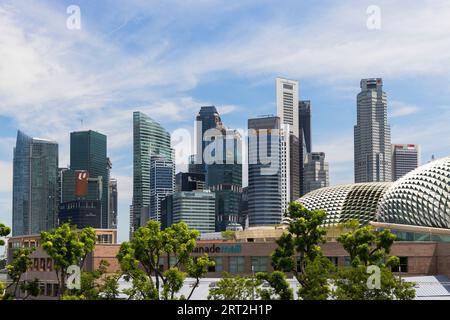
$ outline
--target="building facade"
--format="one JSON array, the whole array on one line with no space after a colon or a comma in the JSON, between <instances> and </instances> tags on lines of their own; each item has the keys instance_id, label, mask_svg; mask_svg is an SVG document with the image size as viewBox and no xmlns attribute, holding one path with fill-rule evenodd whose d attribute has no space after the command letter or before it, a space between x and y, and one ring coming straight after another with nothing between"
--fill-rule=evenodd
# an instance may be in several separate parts
<instances>
[{"instance_id":1,"label":"building facade","mask_svg":"<svg viewBox=\"0 0 450 320\"><path fill-rule=\"evenodd\" d=\"M141 225L150 214L150 170L151 156L158 155L165 157L169 161L174 162L174 153L171 144L171 138L169 133L158 123L148 116L141 112L133 112L133 200L130 209L130 235L132 235Z\"/></svg>"},{"instance_id":2,"label":"building facade","mask_svg":"<svg viewBox=\"0 0 450 320\"><path fill-rule=\"evenodd\" d=\"M387 117L387 98L386 94L383 90L383 83L381 78L373 79L361 79L361 91L357 97L357 123L354 129L354 159L355 183L366 182L388 182L392 180L391 163L391 135Z\"/></svg>"},{"instance_id":3,"label":"building facade","mask_svg":"<svg viewBox=\"0 0 450 320\"><path fill-rule=\"evenodd\" d=\"M392 182L397 180L406 174L412 171L418 167L420 159L419 146L414 144L392 144Z\"/></svg>"},{"instance_id":4,"label":"building facade","mask_svg":"<svg viewBox=\"0 0 450 320\"><path fill-rule=\"evenodd\" d=\"M72 132L70 136L70 174L74 174L78 171L87 171L88 175L92 182L96 181L96 183L91 183L88 189L88 194L95 194L95 196L91 195L91 199L98 199L101 203L101 228L107 229L109 225L108 199L109 167L109 160L107 156L107 136L95 131L90 130L86 131ZM65 193L64 202L72 201L77 199L76 194L71 192L71 188L67 187L67 183L64 183L63 195Z\"/></svg>"},{"instance_id":5,"label":"building facade","mask_svg":"<svg viewBox=\"0 0 450 320\"><path fill-rule=\"evenodd\" d=\"M90 227L98 229L102 228L101 227L101 201L97 200L75 200L73 201L65 202L60 204L59 209L59 224L70 223L68 224L75 225L79 229Z\"/></svg>"},{"instance_id":6,"label":"building facade","mask_svg":"<svg viewBox=\"0 0 450 320\"><path fill-rule=\"evenodd\" d=\"M313 153L308 153L306 162L304 166L304 188L305 194L318 189L329 186L329 166L325 159L325 153L321 152L311 152Z\"/></svg>"},{"instance_id":7,"label":"building facade","mask_svg":"<svg viewBox=\"0 0 450 320\"><path fill-rule=\"evenodd\" d=\"M205 175L200 173L182 172L180 172L175 175L175 190L176 192L183 191L201 191L205 189Z\"/></svg>"},{"instance_id":8,"label":"building facade","mask_svg":"<svg viewBox=\"0 0 450 320\"><path fill-rule=\"evenodd\" d=\"M173 162L169 160L162 156L151 156L150 173L150 207L149 216L144 218L146 219L140 223L144 225L145 221L152 220L161 221L161 201L167 196L173 193L175 185L174 176L175 167Z\"/></svg>"},{"instance_id":9,"label":"building facade","mask_svg":"<svg viewBox=\"0 0 450 320\"><path fill-rule=\"evenodd\" d=\"M202 233L208 233L215 232L215 228L216 218L215 214L216 208L215 192L205 191L194 191L192 192L176 192L162 200L161 214L162 213L161 222L162 228L166 228L175 223L184 222L192 229L196 229Z\"/></svg>"},{"instance_id":10,"label":"building facade","mask_svg":"<svg viewBox=\"0 0 450 320\"><path fill-rule=\"evenodd\" d=\"M27 235L36 233L53 228L57 225L58 211L58 145L56 142L30 137L18 130L13 162L13 201L12 205L13 217L13 222L12 231L13 235Z\"/></svg>"},{"instance_id":11,"label":"building facade","mask_svg":"<svg viewBox=\"0 0 450 320\"><path fill-rule=\"evenodd\" d=\"M113 178L110 178L109 185L108 193L108 197L109 209L108 208L109 215L109 219L108 221L109 225L108 229L117 229L118 223L118 192L117 179Z\"/></svg>"},{"instance_id":12,"label":"building facade","mask_svg":"<svg viewBox=\"0 0 450 320\"><path fill-rule=\"evenodd\" d=\"M281 123L289 125L290 133L299 138L299 110L298 105L299 89L299 85L298 81L277 77L276 80L276 93L277 115L280 119Z\"/></svg>"},{"instance_id":13,"label":"building facade","mask_svg":"<svg viewBox=\"0 0 450 320\"><path fill-rule=\"evenodd\" d=\"M280 159L280 139L279 132L281 127L280 118L272 116L257 118L248 120L248 136L249 140L248 145L248 214L249 226L268 225L273 225L281 222L282 216L281 172Z\"/></svg>"}]
</instances>

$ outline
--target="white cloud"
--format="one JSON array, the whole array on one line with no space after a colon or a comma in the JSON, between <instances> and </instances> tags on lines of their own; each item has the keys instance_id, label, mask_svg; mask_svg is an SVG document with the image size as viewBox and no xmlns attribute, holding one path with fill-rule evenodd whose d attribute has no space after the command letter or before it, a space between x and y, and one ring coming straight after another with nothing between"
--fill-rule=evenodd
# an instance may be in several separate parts
<instances>
[{"instance_id":1,"label":"white cloud","mask_svg":"<svg viewBox=\"0 0 450 320\"><path fill-rule=\"evenodd\" d=\"M390 111L389 112L389 116L393 118L398 117L406 116L409 115L414 114L420 111L420 109L418 106L399 101L391 101L389 104Z\"/></svg>"},{"instance_id":2,"label":"white cloud","mask_svg":"<svg viewBox=\"0 0 450 320\"><path fill-rule=\"evenodd\" d=\"M10 162L0 161L0 177L1 175L0 184L0 193L7 192L12 192L12 175L13 169L12 162Z\"/></svg>"}]
</instances>

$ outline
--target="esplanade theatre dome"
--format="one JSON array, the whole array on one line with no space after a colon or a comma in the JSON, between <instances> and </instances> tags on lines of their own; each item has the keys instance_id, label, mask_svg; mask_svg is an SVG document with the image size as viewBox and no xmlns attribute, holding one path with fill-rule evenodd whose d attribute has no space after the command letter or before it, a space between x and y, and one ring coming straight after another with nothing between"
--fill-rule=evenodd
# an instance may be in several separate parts
<instances>
[{"instance_id":1,"label":"esplanade theatre dome","mask_svg":"<svg viewBox=\"0 0 450 320\"><path fill-rule=\"evenodd\" d=\"M306 208L310 210L323 210L328 214L324 223L325 226L333 226L345 222L349 220L356 219L365 224L375 220L378 204L380 199L392 183L359 183L353 184L335 186L320 188L305 195L298 200Z\"/></svg>"},{"instance_id":2,"label":"esplanade theatre dome","mask_svg":"<svg viewBox=\"0 0 450 320\"><path fill-rule=\"evenodd\" d=\"M442 228L450 228L450 157L446 157L426 164L407 174L395 182L382 197L377 212L377 221L382 222Z\"/></svg>"},{"instance_id":3,"label":"esplanade theatre dome","mask_svg":"<svg viewBox=\"0 0 450 320\"><path fill-rule=\"evenodd\" d=\"M324 226L330 226L342 223L352 219L357 219L363 224L367 224L372 221L387 223L450 229L450 156L426 164L412 171L393 183L361 183L327 187L315 190L297 200L310 210L325 210L327 216Z\"/></svg>"}]
</instances>

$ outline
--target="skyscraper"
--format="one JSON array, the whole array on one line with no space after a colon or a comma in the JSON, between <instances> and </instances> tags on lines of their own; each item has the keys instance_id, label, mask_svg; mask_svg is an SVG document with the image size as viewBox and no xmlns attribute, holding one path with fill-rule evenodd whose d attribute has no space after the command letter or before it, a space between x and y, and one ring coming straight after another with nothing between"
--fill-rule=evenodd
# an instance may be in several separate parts
<instances>
[{"instance_id":1,"label":"skyscraper","mask_svg":"<svg viewBox=\"0 0 450 320\"><path fill-rule=\"evenodd\" d=\"M171 160L159 155L151 156L150 169L150 205L149 216L145 217L141 223L142 226L146 221L151 220L161 221L161 201L167 196L174 192L174 170L175 172L174 164Z\"/></svg>"},{"instance_id":2,"label":"skyscraper","mask_svg":"<svg viewBox=\"0 0 450 320\"><path fill-rule=\"evenodd\" d=\"M201 191L205 189L205 176L204 174L196 173L190 173L180 172L176 174L175 179L175 190L176 192L183 191Z\"/></svg>"},{"instance_id":3,"label":"skyscraper","mask_svg":"<svg viewBox=\"0 0 450 320\"><path fill-rule=\"evenodd\" d=\"M222 122L218 112L215 106L202 106L196 118L196 125L195 129L196 135L196 147L195 166L192 167L192 172L202 173L206 174L207 170L205 160L203 156L204 151L207 145L211 143L208 139L204 139L205 134L208 130L218 128L218 129L222 128Z\"/></svg>"},{"instance_id":4,"label":"skyscraper","mask_svg":"<svg viewBox=\"0 0 450 320\"><path fill-rule=\"evenodd\" d=\"M298 104L299 90L299 86L298 81L285 79L284 78L276 77L276 86L277 116L279 117L282 124L288 124L290 127L290 132L299 138L299 111Z\"/></svg>"},{"instance_id":5,"label":"skyscraper","mask_svg":"<svg viewBox=\"0 0 450 320\"><path fill-rule=\"evenodd\" d=\"M249 137L248 148L248 216L249 226L268 225L272 225L280 223L282 219L281 169L280 160L280 135L279 131L281 126L279 117L269 116L267 117L257 118L248 120Z\"/></svg>"},{"instance_id":6,"label":"skyscraper","mask_svg":"<svg viewBox=\"0 0 450 320\"><path fill-rule=\"evenodd\" d=\"M305 142L306 146L306 150L308 153L312 152L312 146L311 119L311 103L308 99L304 101L299 101L298 107L299 109L299 135L303 135Z\"/></svg>"},{"instance_id":7,"label":"skyscraper","mask_svg":"<svg viewBox=\"0 0 450 320\"><path fill-rule=\"evenodd\" d=\"M58 214L58 188L57 184L58 166L58 143L51 141L30 137L18 130L13 162L13 203L12 207L13 213L13 236L35 234L56 227Z\"/></svg>"},{"instance_id":8,"label":"skyscraper","mask_svg":"<svg viewBox=\"0 0 450 320\"><path fill-rule=\"evenodd\" d=\"M392 182L397 180L406 174L415 169L419 166L419 146L414 144L392 144Z\"/></svg>"},{"instance_id":9,"label":"skyscraper","mask_svg":"<svg viewBox=\"0 0 450 320\"><path fill-rule=\"evenodd\" d=\"M110 163L107 154L107 136L98 132L90 130L86 131L72 132L70 136L70 170L72 175L78 171L83 170L87 171L91 182L95 181L98 183L89 183L87 199L92 199L93 194L99 195L94 197L101 201L101 228L109 228L108 220L109 216L108 207L109 209L108 199L109 169ZM73 193L70 197L66 197L64 201L76 200L76 195ZM68 194L64 191L62 192Z\"/></svg>"},{"instance_id":10,"label":"skyscraper","mask_svg":"<svg viewBox=\"0 0 450 320\"><path fill-rule=\"evenodd\" d=\"M108 228L111 229L115 229L117 228L118 220L117 221L118 213L118 194L117 179L115 179L111 178L109 182L108 196L109 206L108 213L109 211L109 224Z\"/></svg>"},{"instance_id":11,"label":"skyscraper","mask_svg":"<svg viewBox=\"0 0 450 320\"><path fill-rule=\"evenodd\" d=\"M361 79L361 91L357 97L357 124L354 128L354 160L355 182L388 182L392 180L391 163L391 146L390 127L387 120L387 99L386 94L382 89L383 83L381 78Z\"/></svg>"},{"instance_id":12,"label":"skyscraper","mask_svg":"<svg viewBox=\"0 0 450 320\"><path fill-rule=\"evenodd\" d=\"M171 141L170 134L158 123L146 115L140 112L133 112L133 201L130 210L130 236L141 226L141 222L144 222L145 218L150 216L150 164L152 155L159 155L174 163L174 153L171 147Z\"/></svg>"},{"instance_id":13,"label":"skyscraper","mask_svg":"<svg viewBox=\"0 0 450 320\"><path fill-rule=\"evenodd\" d=\"M304 169L304 178L305 194L320 188L329 186L329 166L327 162L325 162L325 153L321 152L313 152L308 154L307 160Z\"/></svg>"}]
</instances>

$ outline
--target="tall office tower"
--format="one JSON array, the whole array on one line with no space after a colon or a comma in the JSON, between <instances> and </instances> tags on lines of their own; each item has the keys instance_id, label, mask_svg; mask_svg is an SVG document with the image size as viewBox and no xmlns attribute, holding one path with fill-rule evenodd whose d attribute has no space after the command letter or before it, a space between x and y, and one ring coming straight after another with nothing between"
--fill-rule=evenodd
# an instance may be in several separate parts
<instances>
[{"instance_id":1,"label":"tall office tower","mask_svg":"<svg viewBox=\"0 0 450 320\"><path fill-rule=\"evenodd\" d=\"M312 144L311 121L311 102L308 100L304 101L299 101L298 107L299 109L299 160L300 194L301 196L305 194L304 187L304 167L308 154L312 152Z\"/></svg>"},{"instance_id":2,"label":"tall office tower","mask_svg":"<svg viewBox=\"0 0 450 320\"><path fill-rule=\"evenodd\" d=\"M248 214L249 226L268 225L272 225L280 223L282 219L281 169L280 160L280 135L279 133L281 126L279 117L270 116L266 117L258 118L248 120L248 134L249 138L248 147Z\"/></svg>"},{"instance_id":3,"label":"tall office tower","mask_svg":"<svg viewBox=\"0 0 450 320\"><path fill-rule=\"evenodd\" d=\"M198 230L201 233L210 233L215 231L215 193L205 190L204 191L182 192L176 192L166 197L161 204L161 225L162 229L166 228L176 223L185 222L189 228Z\"/></svg>"},{"instance_id":4,"label":"tall office tower","mask_svg":"<svg viewBox=\"0 0 450 320\"><path fill-rule=\"evenodd\" d=\"M216 129L216 135L211 137L206 134L208 141L210 137L212 142L208 145L205 153L213 155L211 160L206 166L206 184L209 190L215 192L216 196L216 231L223 231L227 229L229 225L234 225L239 223L239 205L242 189L242 143L241 136L237 130L227 129L221 124Z\"/></svg>"},{"instance_id":5,"label":"tall office tower","mask_svg":"<svg viewBox=\"0 0 450 320\"><path fill-rule=\"evenodd\" d=\"M36 234L41 231L50 229L56 227L57 223L58 203L58 188L57 184L58 166L58 143L51 141L30 137L18 130L13 162L13 201L12 205L13 217L13 236Z\"/></svg>"},{"instance_id":6,"label":"tall office tower","mask_svg":"<svg viewBox=\"0 0 450 320\"><path fill-rule=\"evenodd\" d=\"M204 174L194 173L190 173L180 172L176 174L175 179L175 192L184 191L201 191L205 189L205 176Z\"/></svg>"},{"instance_id":7,"label":"tall office tower","mask_svg":"<svg viewBox=\"0 0 450 320\"><path fill-rule=\"evenodd\" d=\"M130 236L141 226L141 222L145 222L145 217L148 217L150 213L150 161L152 155L159 155L163 156L169 161L175 163L174 158L174 153L171 147L171 141L170 134L158 123L146 115L140 112L133 112L133 196L132 205L130 208Z\"/></svg>"},{"instance_id":8,"label":"tall office tower","mask_svg":"<svg viewBox=\"0 0 450 320\"><path fill-rule=\"evenodd\" d=\"M173 193L175 185L174 176L174 163L163 156L156 155L151 157L150 170L150 208L149 215L144 221L140 221L142 226L146 221L151 220L161 221L161 201L167 196Z\"/></svg>"},{"instance_id":9,"label":"tall office tower","mask_svg":"<svg viewBox=\"0 0 450 320\"><path fill-rule=\"evenodd\" d=\"M391 146L390 127L387 120L387 99L386 94L382 89L383 83L381 78L361 79L361 91L357 97L357 124L354 128L354 160L355 182L388 182L392 180L391 163Z\"/></svg>"},{"instance_id":10,"label":"tall office tower","mask_svg":"<svg viewBox=\"0 0 450 320\"><path fill-rule=\"evenodd\" d=\"M287 209L291 198L291 189L290 191L291 183L291 170L290 139L290 126L286 124L281 124L279 132L279 141L280 145L279 149L280 157L281 183L281 206L283 215Z\"/></svg>"},{"instance_id":11,"label":"tall office tower","mask_svg":"<svg viewBox=\"0 0 450 320\"><path fill-rule=\"evenodd\" d=\"M109 216L108 209L108 195L109 169L110 163L107 154L107 136L98 132L90 130L86 131L72 132L70 136L70 170L73 172L83 170L87 171L90 179L97 179L97 184L93 183L89 184L88 194L96 194L99 187L100 189L100 193L98 197L101 202L101 228L108 228L108 220Z\"/></svg>"},{"instance_id":12,"label":"tall office tower","mask_svg":"<svg viewBox=\"0 0 450 320\"><path fill-rule=\"evenodd\" d=\"M63 177L66 171L70 169L68 168L58 168L57 185L58 200L58 204L60 204L62 202L63 196Z\"/></svg>"},{"instance_id":13,"label":"tall office tower","mask_svg":"<svg viewBox=\"0 0 450 320\"><path fill-rule=\"evenodd\" d=\"M300 168L302 162L300 156L300 149L299 138L295 137L294 135L290 135L289 140L289 149L290 181L290 202L295 201L300 198L300 193L301 191L300 184L302 180L300 174L301 171Z\"/></svg>"},{"instance_id":14,"label":"tall office tower","mask_svg":"<svg viewBox=\"0 0 450 320\"><path fill-rule=\"evenodd\" d=\"M306 147L307 152L310 153L312 152L312 145L311 122L311 102L308 100L304 101L299 101L298 107L299 109L299 134L304 136Z\"/></svg>"},{"instance_id":15,"label":"tall office tower","mask_svg":"<svg viewBox=\"0 0 450 320\"><path fill-rule=\"evenodd\" d=\"M201 174L205 175L205 173L203 169L203 165L194 163L196 162L196 154L192 154L194 155L190 155L188 159L188 173Z\"/></svg>"},{"instance_id":16,"label":"tall office tower","mask_svg":"<svg viewBox=\"0 0 450 320\"><path fill-rule=\"evenodd\" d=\"M415 169L419 166L419 161L420 157L419 146L414 144L392 144L392 180L395 181L411 171Z\"/></svg>"},{"instance_id":17,"label":"tall office tower","mask_svg":"<svg viewBox=\"0 0 450 320\"><path fill-rule=\"evenodd\" d=\"M279 117L282 124L288 124L290 127L290 132L299 138L299 111L298 104L299 90L299 86L298 81L290 80L278 77L276 79L276 89L277 111L277 116Z\"/></svg>"},{"instance_id":18,"label":"tall office tower","mask_svg":"<svg viewBox=\"0 0 450 320\"><path fill-rule=\"evenodd\" d=\"M242 190L240 202L239 221L241 222L239 222L243 227L244 229L248 228L248 187L243 187Z\"/></svg>"},{"instance_id":19,"label":"tall office tower","mask_svg":"<svg viewBox=\"0 0 450 320\"><path fill-rule=\"evenodd\" d=\"M109 215L108 224L109 222L108 229L117 229L117 225L118 221L117 219L118 215L118 198L117 179L113 178L110 178L108 191L108 195L109 209L108 208Z\"/></svg>"},{"instance_id":20,"label":"tall office tower","mask_svg":"<svg viewBox=\"0 0 450 320\"><path fill-rule=\"evenodd\" d=\"M327 162L325 162L325 153L321 152L313 152L308 154L308 157L305 166L305 194L312 191L320 188L329 186L329 166Z\"/></svg>"},{"instance_id":21,"label":"tall office tower","mask_svg":"<svg viewBox=\"0 0 450 320\"><path fill-rule=\"evenodd\" d=\"M207 131L211 129L222 128L222 124L221 119L217 110L215 106L202 106L196 118L195 128L196 140L196 145L195 166L192 167L193 172L202 173L206 174L207 170L205 160L203 156L204 151L207 145L212 142L204 138Z\"/></svg>"}]
</instances>

